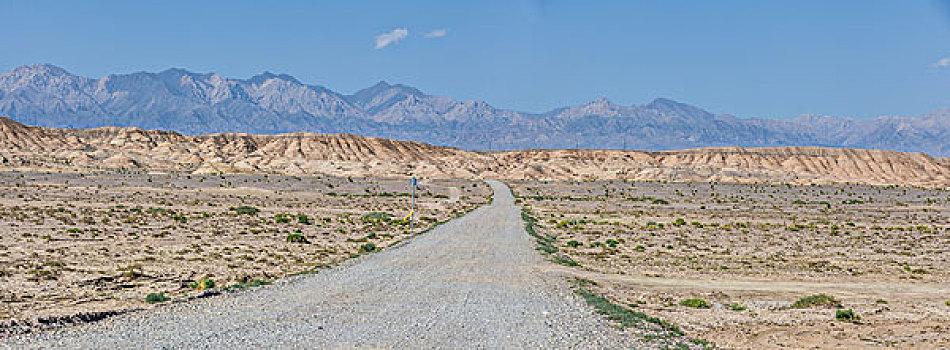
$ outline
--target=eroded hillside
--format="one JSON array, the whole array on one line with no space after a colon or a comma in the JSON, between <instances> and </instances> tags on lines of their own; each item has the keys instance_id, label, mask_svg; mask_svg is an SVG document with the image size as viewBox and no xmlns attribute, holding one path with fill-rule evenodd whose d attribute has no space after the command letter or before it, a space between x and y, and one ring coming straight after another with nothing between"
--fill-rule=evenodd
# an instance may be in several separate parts
<instances>
[{"instance_id":1,"label":"eroded hillside","mask_svg":"<svg viewBox=\"0 0 950 350\"><path fill-rule=\"evenodd\" d=\"M70 171L90 171L116 169L202 173L263 173L385 177L416 176L438 178L482 178L578 180L601 179L681 181L820 183L839 182L941 186L950 186L950 162L924 154L892 151L807 147L745 148L710 148L657 152L606 150L525 150L501 152L475 152L408 141L400 141L345 134L316 134L304 133L273 135L225 134L186 136L174 132L111 127L81 130L26 126L6 118L0 118L0 161L3 169L54 169Z\"/></svg>"}]
</instances>

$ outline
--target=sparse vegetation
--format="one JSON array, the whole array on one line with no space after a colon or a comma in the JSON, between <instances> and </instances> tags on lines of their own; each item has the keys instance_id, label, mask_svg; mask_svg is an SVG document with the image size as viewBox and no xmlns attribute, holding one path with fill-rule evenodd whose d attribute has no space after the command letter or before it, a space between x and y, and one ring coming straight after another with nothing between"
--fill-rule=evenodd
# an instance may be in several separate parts
<instances>
[{"instance_id":1,"label":"sparse vegetation","mask_svg":"<svg viewBox=\"0 0 950 350\"><path fill-rule=\"evenodd\" d=\"M293 234L288 234L286 237L286 241L290 243L296 243L309 244L310 242L303 234L297 233L291 233Z\"/></svg>"},{"instance_id":2,"label":"sparse vegetation","mask_svg":"<svg viewBox=\"0 0 950 350\"><path fill-rule=\"evenodd\" d=\"M291 222L292 218L290 214L278 214L274 216L274 219L275 223L282 224L287 224Z\"/></svg>"},{"instance_id":3,"label":"sparse vegetation","mask_svg":"<svg viewBox=\"0 0 950 350\"><path fill-rule=\"evenodd\" d=\"M488 202L490 189L467 180L433 180L426 183L425 195L417 198L419 219L414 232L387 214L369 214L367 218L381 218L368 224L361 219L367 213L404 213L406 197L368 195L363 193L395 193L404 189L404 179L355 178L351 180L322 176L297 177L259 174L207 175L177 173L149 174L104 171L93 174L0 171L0 198L18 203L0 206L0 223L5 230L0 235L0 288L12 292L3 296L16 299L0 309L0 318L23 318L44 310L62 309L65 305L82 312L84 306L96 309L129 308L144 301L148 294L161 290L170 298L209 286L200 277L214 278L215 286L232 290L255 285L254 279L267 280L283 277L310 266L334 264L360 252L360 245L372 241L376 247L389 246ZM434 196L449 193L452 188L460 194L457 201ZM77 300L62 296L82 296L82 302L76 306ZM366 242L354 243L349 240L365 238ZM329 196L329 183L337 195ZM187 281L168 286L168 281Z\"/></svg>"},{"instance_id":4,"label":"sparse vegetation","mask_svg":"<svg viewBox=\"0 0 950 350\"><path fill-rule=\"evenodd\" d=\"M360 246L360 251L363 252L373 252L377 250L377 248L375 244L373 243L367 243Z\"/></svg>"},{"instance_id":5,"label":"sparse vegetation","mask_svg":"<svg viewBox=\"0 0 950 350\"><path fill-rule=\"evenodd\" d=\"M244 290L255 287L267 285L271 285L273 283L266 280L258 279L254 279L248 282L239 282L225 288L227 290Z\"/></svg>"},{"instance_id":6,"label":"sparse vegetation","mask_svg":"<svg viewBox=\"0 0 950 350\"><path fill-rule=\"evenodd\" d=\"M236 207L232 207L228 209L240 215L255 215L261 211L257 207L249 206L240 206Z\"/></svg>"},{"instance_id":7,"label":"sparse vegetation","mask_svg":"<svg viewBox=\"0 0 950 350\"><path fill-rule=\"evenodd\" d=\"M206 277L191 283L190 286L191 289L201 291L214 288L215 286L215 281L210 278Z\"/></svg>"},{"instance_id":8,"label":"sparse vegetation","mask_svg":"<svg viewBox=\"0 0 950 350\"><path fill-rule=\"evenodd\" d=\"M825 294L818 294L814 295L803 297L794 302L789 308L794 309L799 309L819 307L836 308L842 307L840 301L829 295Z\"/></svg>"},{"instance_id":9,"label":"sparse vegetation","mask_svg":"<svg viewBox=\"0 0 950 350\"><path fill-rule=\"evenodd\" d=\"M618 304L614 303L602 296L586 290L583 286L592 282L584 280L577 281L580 286L575 288L575 292L586 300L588 304L594 307L595 311L610 320L616 322L619 327L624 328L635 327L653 333L646 336L647 339L664 338L662 339L685 338L685 334L678 326L660 318L649 316L641 312L635 311ZM679 339L698 344L708 344L704 340L694 339ZM684 344L678 344L684 346Z\"/></svg>"},{"instance_id":10,"label":"sparse vegetation","mask_svg":"<svg viewBox=\"0 0 950 350\"><path fill-rule=\"evenodd\" d=\"M846 322L855 322L860 320L860 317L851 309L837 309L835 315L835 319L839 321Z\"/></svg>"},{"instance_id":11,"label":"sparse vegetation","mask_svg":"<svg viewBox=\"0 0 950 350\"><path fill-rule=\"evenodd\" d=\"M146 296L145 301L150 304L161 303L170 300L171 298L167 296L163 293L162 292L158 292L156 293L150 293Z\"/></svg>"},{"instance_id":12,"label":"sparse vegetation","mask_svg":"<svg viewBox=\"0 0 950 350\"><path fill-rule=\"evenodd\" d=\"M390 219L392 216L391 214L379 212L370 212L362 216L362 220L365 222L377 222Z\"/></svg>"},{"instance_id":13,"label":"sparse vegetation","mask_svg":"<svg viewBox=\"0 0 950 350\"><path fill-rule=\"evenodd\" d=\"M304 225L312 225L313 223L310 218L307 215L303 214L298 214L297 217L298 223Z\"/></svg>"},{"instance_id":14,"label":"sparse vegetation","mask_svg":"<svg viewBox=\"0 0 950 350\"><path fill-rule=\"evenodd\" d=\"M558 264L566 266L581 266L580 264L569 257L561 254L554 254L556 255L552 255L552 261Z\"/></svg>"},{"instance_id":15,"label":"sparse vegetation","mask_svg":"<svg viewBox=\"0 0 950 350\"><path fill-rule=\"evenodd\" d=\"M700 308L705 309L711 307L711 304L705 300L697 298L690 298L679 301L679 305L687 307L696 308Z\"/></svg>"},{"instance_id":16,"label":"sparse vegetation","mask_svg":"<svg viewBox=\"0 0 950 350\"><path fill-rule=\"evenodd\" d=\"M950 232L950 188L934 188L848 184L817 184L767 183L751 184L621 180L611 181L592 179L588 181L512 181L513 192L536 220L533 236L542 252L549 251L549 259L565 256L584 267L585 272L618 276L604 292L613 300L623 300L646 310L661 309L663 313L686 315L700 325L717 329L766 331L775 328L751 321L794 320L788 328L804 332L805 325L831 318L826 311L800 311L794 308L835 310L845 309L832 288L823 296L808 292L811 283L840 283L842 297L864 282L874 281L874 285L900 285L915 290L919 284L944 284L950 276L950 264L931 257L948 244L946 232ZM875 320L913 315L925 318L931 311L890 288L877 290L880 301L875 306ZM728 302L701 312L677 305L682 299L724 284L723 296L712 292L716 299L735 298L743 303ZM788 300L786 306L774 306L775 301L789 298L783 283L772 287L769 282L802 281L793 289L802 294ZM914 332L907 323L896 322L897 328L882 329L877 325L871 327L890 337L900 332ZM663 284L664 288L629 288L639 279ZM755 286L756 292L734 289L733 279ZM928 327L921 337L934 341L934 331ZM946 296L940 295L933 307L944 308ZM727 326L716 322L724 316L736 322ZM695 288L695 280L708 281L709 287ZM743 336L730 338L723 330L719 339L749 339ZM663 198L669 205L655 205L652 201ZM921 294L933 295L931 290L919 286ZM550 239L559 252L543 245ZM805 344L783 336L787 344ZM741 347L739 340L730 340L725 343Z\"/></svg>"}]
</instances>

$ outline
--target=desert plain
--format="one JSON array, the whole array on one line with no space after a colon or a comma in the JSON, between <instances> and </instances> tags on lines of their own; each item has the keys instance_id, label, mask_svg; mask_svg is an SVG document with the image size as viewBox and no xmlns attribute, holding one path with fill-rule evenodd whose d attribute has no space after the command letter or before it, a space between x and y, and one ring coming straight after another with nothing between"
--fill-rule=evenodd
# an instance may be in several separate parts
<instances>
[{"instance_id":1,"label":"desert plain","mask_svg":"<svg viewBox=\"0 0 950 350\"><path fill-rule=\"evenodd\" d=\"M258 135L244 134L187 135L134 128L62 129L28 126L0 117L0 337L86 323L120 313L257 288L338 266L408 241L427 230L492 201L492 189L482 180L497 179L508 185L524 212L525 230L547 262L539 277L568 280L590 305L588 312L599 313L628 335L652 344L731 348L950 348L950 160L920 153L812 147L720 148L657 152L606 150L529 150L477 152L413 142L345 135L311 134ZM421 177L423 185L417 192L416 227L408 228L410 177ZM480 221L481 231L497 223ZM452 235L476 232L457 228Z\"/></svg>"},{"instance_id":2,"label":"desert plain","mask_svg":"<svg viewBox=\"0 0 950 350\"><path fill-rule=\"evenodd\" d=\"M410 205L408 181L400 179L316 177L269 175L235 175L153 174L141 172L81 173L33 172L0 172L0 315L5 333L22 333L81 321L75 315L94 319L114 313L148 307L150 303L199 297L213 291L240 289L266 284L288 275L313 272L363 254L386 248L488 202L491 191L482 181L424 179L417 192L414 228L410 229L407 217Z\"/></svg>"},{"instance_id":3,"label":"desert plain","mask_svg":"<svg viewBox=\"0 0 950 350\"><path fill-rule=\"evenodd\" d=\"M904 186L873 186L856 184L798 185L777 183L741 184L707 182L559 181L510 181L511 187L528 215L533 216L541 248L563 270L615 302L680 326L686 333L724 348L862 348L866 347L945 348L950 344L950 190ZM849 310L856 318L838 315Z\"/></svg>"}]
</instances>

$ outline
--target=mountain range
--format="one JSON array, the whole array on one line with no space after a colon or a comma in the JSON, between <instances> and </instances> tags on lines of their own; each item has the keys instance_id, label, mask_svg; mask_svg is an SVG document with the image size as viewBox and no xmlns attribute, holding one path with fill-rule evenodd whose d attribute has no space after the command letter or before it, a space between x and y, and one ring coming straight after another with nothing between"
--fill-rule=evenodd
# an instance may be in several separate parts
<instances>
[{"instance_id":1,"label":"mountain range","mask_svg":"<svg viewBox=\"0 0 950 350\"><path fill-rule=\"evenodd\" d=\"M340 133L418 141L473 150L496 150L538 148L577 148L666 150L701 147L734 146L748 147L809 146L879 149L926 153L938 156L950 156L950 107L915 117L883 117L863 119L810 115L784 120L757 118L740 118L725 114L714 114L696 106L661 98L643 105L619 105L602 98L585 104L555 109L544 113L530 113L494 107L483 101L459 101L446 97L430 95L410 86L381 82L351 94L343 94L318 85L304 84L290 75L265 73L246 79L233 79L210 73L196 73L181 69L170 69L155 73L141 72L94 78L78 76L54 65L35 64L15 68L0 74L0 113L24 124L63 128L89 128L111 126L169 130L191 135L218 133L243 133L272 134L296 132Z\"/></svg>"}]
</instances>

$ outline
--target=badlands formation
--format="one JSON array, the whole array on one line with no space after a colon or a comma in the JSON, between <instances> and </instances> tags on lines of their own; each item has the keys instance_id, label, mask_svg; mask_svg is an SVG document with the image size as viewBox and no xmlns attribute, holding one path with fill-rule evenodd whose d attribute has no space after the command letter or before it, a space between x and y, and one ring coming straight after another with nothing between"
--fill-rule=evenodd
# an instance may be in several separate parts
<instances>
[{"instance_id":1,"label":"badlands formation","mask_svg":"<svg viewBox=\"0 0 950 350\"><path fill-rule=\"evenodd\" d=\"M654 181L693 181L794 183L859 183L881 185L889 184L942 187L950 185L950 160L919 153L907 153L894 151L808 147L745 148L738 147L711 148L671 151L567 150L524 150L497 152L476 152L409 141L401 141L344 134L320 134L302 133L271 135L240 134L184 135L174 132L111 127L80 130L28 126L0 116L0 170L59 170L66 171L129 170L206 174L229 173L259 173L369 177L419 176L429 178L484 178L582 181L596 179Z\"/></svg>"}]
</instances>

